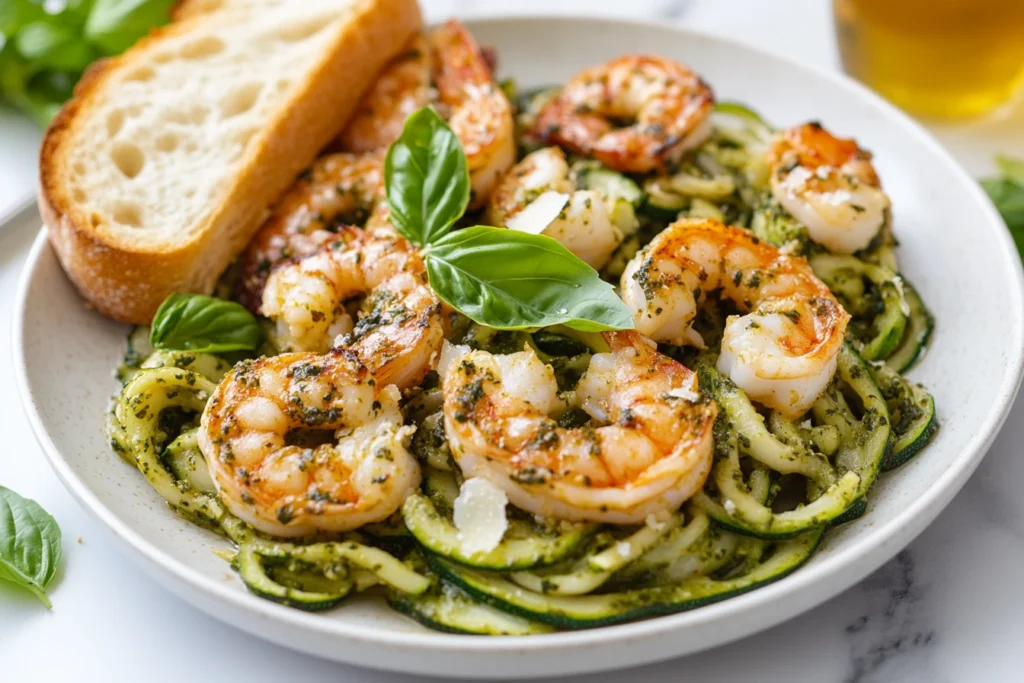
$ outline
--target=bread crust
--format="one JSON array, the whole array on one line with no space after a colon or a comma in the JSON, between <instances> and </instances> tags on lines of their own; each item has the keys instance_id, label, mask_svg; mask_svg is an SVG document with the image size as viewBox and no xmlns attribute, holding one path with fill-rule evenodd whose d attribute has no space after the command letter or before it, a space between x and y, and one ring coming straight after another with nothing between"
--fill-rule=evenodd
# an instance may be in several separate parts
<instances>
[{"instance_id":1,"label":"bread crust","mask_svg":"<svg viewBox=\"0 0 1024 683\"><path fill-rule=\"evenodd\" d=\"M352 19L347 23L333 53L310 71L287 110L280 112L250 144L241 168L197 230L173 244L130 244L98 229L105 217L87 216L73 200L65 180L65 154L76 142L76 125L98 98L111 96L106 88L113 74L135 65L137 57L159 46L166 36L184 33L206 18L204 12L181 12L190 2L186 0L177 7L177 16L187 15L183 20L156 30L122 55L95 63L77 85L74 96L61 110L46 131L40 153L39 207L54 249L62 265L81 295L102 314L120 321L148 325L164 297L174 292L211 292L220 275L258 229L271 204L343 127L379 70L402 49L423 24L416 0L355 0Z\"/></svg>"}]
</instances>

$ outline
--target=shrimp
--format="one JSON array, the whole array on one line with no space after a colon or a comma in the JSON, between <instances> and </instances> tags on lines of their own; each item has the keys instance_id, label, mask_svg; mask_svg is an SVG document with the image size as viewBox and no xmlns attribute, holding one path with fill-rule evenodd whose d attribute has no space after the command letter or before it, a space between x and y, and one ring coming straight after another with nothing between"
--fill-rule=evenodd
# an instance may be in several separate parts
<instances>
[{"instance_id":1,"label":"shrimp","mask_svg":"<svg viewBox=\"0 0 1024 683\"><path fill-rule=\"evenodd\" d=\"M747 314L727 318L717 366L753 399L791 419L802 415L823 391L833 376L850 316L803 258L787 255L743 229L727 226L713 219L683 219L672 224L631 260L622 276L620 285L623 299L632 312L637 331L659 342L703 346L703 340L692 327L699 306L716 290Z\"/></svg>"},{"instance_id":2,"label":"shrimp","mask_svg":"<svg viewBox=\"0 0 1024 683\"><path fill-rule=\"evenodd\" d=\"M472 191L469 208L474 209L484 205L498 180L515 161L514 125L511 106L507 98L494 81L487 59L467 29L459 22L451 20L429 34L428 38L435 67L434 82L438 92L438 108L461 143L466 156Z\"/></svg>"},{"instance_id":3,"label":"shrimp","mask_svg":"<svg viewBox=\"0 0 1024 683\"><path fill-rule=\"evenodd\" d=\"M429 287L424 262L412 245L391 228L366 230L345 226L315 253L280 268L269 277L263 296L262 313L276 322L280 343L284 349L323 352L334 346L346 347L384 383L398 385L402 390L414 386L431 368L439 353L446 329L440 301ZM361 294L367 294L357 321L346 308L347 301Z\"/></svg>"},{"instance_id":4,"label":"shrimp","mask_svg":"<svg viewBox=\"0 0 1024 683\"><path fill-rule=\"evenodd\" d=\"M398 138L407 115L428 104L434 104L459 139L467 158L472 190L470 210L483 206L498 180L515 161L514 123L510 103L494 81L488 57L461 23L452 20L423 37L417 38L406 53L391 64L378 79L340 139L346 149L359 152L384 148ZM430 91L432 82L437 92Z\"/></svg>"},{"instance_id":5,"label":"shrimp","mask_svg":"<svg viewBox=\"0 0 1024 683\"><path fill-rule=\"evenodd\" d=\"M881 188L879 179L871 162L872 155L858 146L854 140L835 138L818 123L812 122L786 130L775 137L767 152L767 158L771 169L770 182L772 194L789 213L807 228L810 238L833 252L850 255L866 247L887 221L890 210L890 199Z\"/></svg>"},{"instance_id":6,"label":"shrimp","mask_svg":"<svg viewBox=\"0 0 1024 683\"><path fill-rule=\"evenodd\" d=\"M322 356L310 353L293 353L240 362L218 386L202 415L198 441L219 495L231 512L258 530L280 537L306 536L318 532L342 532L388 518L420 483L420 466L406 448L414 428L403 425L398 388L383 384L343 350ZM314 432L334 433L327 444L307 437Z\"/></svg>"},{"instance_id":7,"label":"shrimp","mask_svg":"<svg viewBox=\"0 0 1024 683\"><path fill-rule=\"evenodd\" d=\"M714 96L709 86L685 65L657 56L632 55L620 57L602 65L585 70L569 81L539 113L533 133L541 139L598 160L608 167L622 172L635 173L662 171L679 160L685 152L702 144L712 132L710 117L714 103ZM634 120L632 125L616 129L616 122Z\"/></svg>"},{"instance_id":8,"label":"shrimp","mask_svg":"<svg viewBox=\"0 0 1024 683\"><path fill-rule=\"evenodd\" d=\"M712 429L718 405L698 394L695 374L680 363L658 353L646 339L634 332L612 332L603 334L612 351L595 354L568 404L560 399L552 368L541 362L531 349L505 356L453 346L446 347L439 369L443 383L445 429L453 456L466 477L482 477L503 490L515 506L541 516L569 520L584 520L631 525L675 510L702 487L711 465L713 449ZM561 427L553 417L572 403L589 414L595 424L572 428Z\"/></svg>"},{"instance_id":9,"label":"shrimp","mask_svg":"<svg viewBox=\"0 0 1024 683\"><path fill-rule=\"evenodd\" d=\"M429 54L425 37L421 35L415 37L404 52L387 65L361 101L356 111L337 141L343 149L357 153L366 153L386 148L398 138L409 115L428 104L431 100Z\"/></svg>"},{"instance_id":10,"label":"shrimp","mask_svg":"<svg viewBox=\"0 0 1024 683\"><path fill-rule=\"evenodd\" d=\"M603 267L624 238L622 230L613 219L616 201L595 190L577 190L576 185L570 177L570 170L563 151L557 147L549 147L530 153L504 176L493 192L488 206L487 219L491 224L501 226L521 212L540 195L550 191L568 195L565 206L543 232L555 239L595 269Z\"/></svg>"},{"instance_id":11,"label":"shrimp","mask_svg":"<svg viewBox=\"0 0 1024 683\"><path fill-rule=\"evenodd\" d=\"M390 212L384 200L383 153L360 155L340 153L321 157L277 203L270 217L259 230L241 257L241 272L236 294L240 302L254 312L259 311L265 284L270 273L290 258L299 258L314 252L324 244L335 239L340 226L349 224L364 225L369 228L389 226Z\"/></svg>"}]
</instances>

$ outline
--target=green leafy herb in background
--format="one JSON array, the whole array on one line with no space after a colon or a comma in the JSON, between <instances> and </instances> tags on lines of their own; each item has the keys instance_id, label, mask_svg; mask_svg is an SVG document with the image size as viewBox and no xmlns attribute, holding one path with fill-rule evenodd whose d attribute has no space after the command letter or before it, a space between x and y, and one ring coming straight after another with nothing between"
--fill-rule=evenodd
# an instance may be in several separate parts
<instances>
[{"instance_id":1,"label":"green leafy herb in background","mask_svg":"<svg viewBox=\"0 0 1024 683\"><path fill-rule=\"evenodd\" d=\"M465 156L457 137L433 110L425 107L408 118L400 138L389 149L385 167L386 194L395 228L413 243L423 248L431 288L447 303L476 322L498 329L534 328L561 324L584 331L633 328L631 315L610 284L601 280L597 272L552 238L493 227L481 226L451 231L468 206L470 187Z\"/></svg>"},{"instance_id":2,"label":"green leafy herb in background","mask_svg":"<svg viewBox=\"0 0 1024 683\"><path fill-rule=\"evenodd\" d=\"M34 501L24 498L7 488L0 486L0 580L7 581L28 589L49 609L51 605L45 590L55 574L61 559L61 531L53 517Z\"/></svg>"},{"instance_id":3,"label":"green leafy herb in background","mask_svg":"<svg viewBox=\"0 0 1024 683\"><path fill-rule=\"evenodd\" d=\"M996 160L997 166L1002 175L999 177L984 179L981 183L1006 223L1019 251L1024 255L1024 160L998 156Z\"/></svg>"},{"instance_id":4,"label":"green leafy herb in background","mask_svg":"<svg viewBox=\"0 0 1024 683\"><path fill-rule=\"evenodd\" d=\"M20 109L32 116L41 125L46 125L72 93L75 85L86 68L97 58L119 54L154 27L167 23L174 0L68 0L64 3L40 0L0 0L0 100Z\"/></svg>"},{"instance_id":5,"label":"green leafy herb in background","mask_svg":"<svg viewBox=\"0 0 1024 683\"><path fill-rule=\"evenodd\" d=\"M240 350L249 351L257 349L263 343L264 333L255 317L245 308L237 303L205 295L176 293L169 296L160 306L153 320L150 335L150 342L155 349L219 353Z\"/></svg>"}]
</instances>

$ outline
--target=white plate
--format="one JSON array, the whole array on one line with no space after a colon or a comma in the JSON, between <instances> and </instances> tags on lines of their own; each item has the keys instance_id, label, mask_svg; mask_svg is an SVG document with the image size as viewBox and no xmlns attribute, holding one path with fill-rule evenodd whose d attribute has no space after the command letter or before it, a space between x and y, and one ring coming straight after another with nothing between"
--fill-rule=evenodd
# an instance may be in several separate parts
<instances>
[{"instance_id":1,"label":"white plate","mask_svg":"<svg viewBox=\"0 0 1024 683\"><path fill-rule=\"evenodd\" d=\"M525 638L486 638L433 633L372 601L360 598L326 614L307 614L254 597L210 550L225 542L175 517L138 473L111 453L103 433L104 413L117 386L111 375L123 350L126 329L84 308L42 236L34 246L23 281L15 326L18 378L30 420L54 468L74 495L122 540L142 569L195 606L256 635L299 650L360 665L411 672L493 678L576 673L634 665L692 652L745 636L795 616L849 587L898 552L938 514L974 470L1004 419L1020 381L1024 332L1021 266L1004 226L974 181L919 127L867 90L847 80L724 40L662 25L595 20L543 18L470 22L476 38L499 48L502 74L513 74L524 87L560 82L581 68L629 51L658 53L690 63L712 83L720 98L744 100L781 125L818 118L840 134L852 135L876 153L877 167L893 199L903 267L937 317L938 325L926 358L911 374L935 395L942 427L929 449L902 469L882 477L872 492L866 516L833 532L808 565L775 584L723 602L684 613L614 627Z\"/></svg>"}]
</instances>

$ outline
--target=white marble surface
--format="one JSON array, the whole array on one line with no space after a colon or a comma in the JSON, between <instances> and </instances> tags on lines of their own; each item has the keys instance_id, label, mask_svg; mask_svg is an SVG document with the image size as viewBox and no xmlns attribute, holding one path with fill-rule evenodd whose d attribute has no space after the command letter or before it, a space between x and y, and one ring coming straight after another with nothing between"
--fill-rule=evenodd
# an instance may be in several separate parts
<instances>
[{"instance_id":1,"label":"white marble surface","mask_svg":"<svg viewBox=\"0 0 1024 683\"><path fill-rule=\"evenodd\" d=\"M1024 680L1024 597L1019 578L1024 561L1024 498L1017 493L1024 478L1024 403L1019 402L997 442L965 489L931 527L904 552L866 581L817 609L760 635L691 657L624 672L586 677L588 683L679 681L729 682L760 681L871 683L1011 682ZM420 679L355 669L299 655L248 637L193 610L138 573L97 524L71 498L48 467L29 430L14 389L9 344L13 292L34 227L0 231L0 375L0 430L5 436L0 454L0 482L42 502L57 518L65 531L65 563L53 592L54 611L48 613L24 595L0 585L0 680L23 682L67 680L117 683L140 680L158 683L191 679L251 681L409 683ZM570 12L677 20L694 27L723 34L829 68L837 68L826 0L562 0L425 0L430 19L486 13ZM1024 105L997 119L932 128L974 174L987 172L995 150L1024 156ZM36 134L30 125L0 112L0 216L27 196L33 186Z\"/></svg>"}]
</instances>

